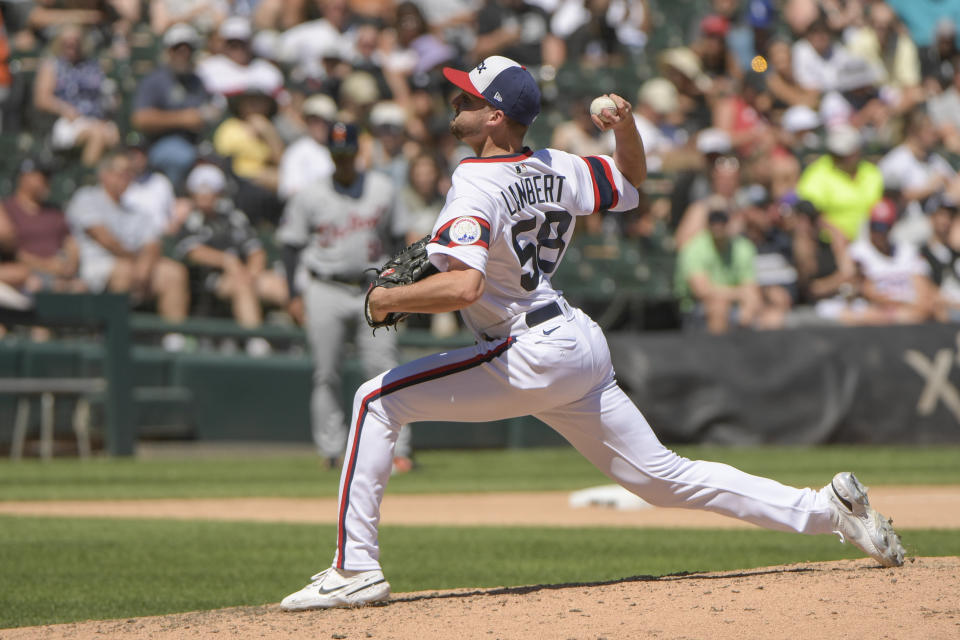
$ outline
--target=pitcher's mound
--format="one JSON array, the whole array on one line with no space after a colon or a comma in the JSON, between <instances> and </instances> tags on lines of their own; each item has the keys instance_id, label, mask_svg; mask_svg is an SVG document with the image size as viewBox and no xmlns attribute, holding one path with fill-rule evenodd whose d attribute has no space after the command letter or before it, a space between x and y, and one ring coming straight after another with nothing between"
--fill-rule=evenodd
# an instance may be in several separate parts
<instances>
[{"instance_id":1,"label":"pitcher's mound","mask_svg":"<svg viewBox=\"0 0 960 640\"><path fill-rule=\"evenodd\" d=\"M910 558L904 567L885 570L869 560L801 564L741 571L657 577L635 577L611 582L397 594L386 604L355 609L283 613L276 604L124 620L103 621L3 630L0 635L5 639L69 638L79 640L122 637L127 639L266 638L417 640L432 639L564 639L705 638L714 639L777 638L851 638L925 640L960 638L960 557Z\"/></svg>"}]
</instances>

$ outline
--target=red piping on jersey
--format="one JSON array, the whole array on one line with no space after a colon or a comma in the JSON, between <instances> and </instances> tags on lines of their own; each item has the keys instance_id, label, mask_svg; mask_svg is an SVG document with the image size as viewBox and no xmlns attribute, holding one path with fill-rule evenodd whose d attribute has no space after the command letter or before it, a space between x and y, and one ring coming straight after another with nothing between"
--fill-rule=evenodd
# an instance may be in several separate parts
<instances>
[{"instance_id":1,"label":"red piping on jersey","mask_svg":"<svg viewBox=\"0 0 960 640\"><path fill-rule=\"evenodd\" d=\"M360 403L350 455L345 465L345 475L341 497L338 518L337 569L345 569L346 515L349 505L349 495L354 476L363 426L370 403L386 395L413 385L451 375L487 363L505 352L515 341L516 337L509 337L497 346L483 353L478 354L467 360L449 364L393 381L378 388L366 395Z\"/></svg>"},{"instance_id":2,"label":"red piping on jersey","mask_svg":"<svg viewBox=\"0 0 960 640\"><path fill-rule=\"evenodd\" d=\"M482 163L505 162L512 162L524 159L532 156L533 152L530 148L525 148L521 153L483 157L472 157L464 158L460 163Z\"/></svg>"}]
</instances>

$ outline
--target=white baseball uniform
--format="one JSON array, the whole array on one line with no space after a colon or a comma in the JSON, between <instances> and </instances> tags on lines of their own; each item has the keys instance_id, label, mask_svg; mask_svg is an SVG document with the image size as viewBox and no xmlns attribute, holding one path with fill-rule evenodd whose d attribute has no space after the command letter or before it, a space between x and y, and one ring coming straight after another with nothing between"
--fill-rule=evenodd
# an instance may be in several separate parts
<instances>
[{"instance_id":1,"label":"white baseball uniform","mask_svg":"<svg viewBox=\"0 0 960 640\"><path fill-rule=\"evenodd\" d=\"M621 176L610 156L582 157L551 149L505 156L465 159L455 171L446 204L437 221L428 251L432 262L443 271L450 256L485 274L485 292L477 302L461 311L466 324L478 338L474 346L429 356L387 371L362 385L355 397L346 457L341 478L335 568L350 570L379 569L377 533L380 501L391 471L392 451L401 424L423 420L481 422L532 414L554 428L609 477L654 505L707 509L773 529L814 534L832 532L830 506L815 490L786 487L772 480L748 475L727 465L684 459L661 445L637 407L617 385L606 340L597 324L581 311L568 305L550 281L573 235L574 217L604 210L625 211L638 205L638 191Z\"/></svg>"}]
</instances>

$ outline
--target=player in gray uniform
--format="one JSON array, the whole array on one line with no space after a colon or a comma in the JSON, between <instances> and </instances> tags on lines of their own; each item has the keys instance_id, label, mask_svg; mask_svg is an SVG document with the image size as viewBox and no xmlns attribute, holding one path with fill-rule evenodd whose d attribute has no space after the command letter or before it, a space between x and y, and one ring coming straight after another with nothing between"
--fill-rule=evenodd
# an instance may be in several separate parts
<instances>
[{"instance_id":1,"label":"player in gray uniform","mask_svg":"<svg viewBox=\"0 0 960 640\"><path fill-rule=\"evenodd\" d=\"M340 397L340 361L348 330L355 330L355 343L367 377L397 365L396 335L381 333L375 339L363 320L363 305L368 282L366 270L383 262L389 252L391 237L403 237L400 217L395 215L395 190L389 177L377 172L360 172L356 169L357 131L355 125L339 122L330 127L328 144L335 166L335 174L304 188L287 203L276 237L281 245L291 293L290 309L296 320L305 326L314 364L311 410L313 438L320 454L329 466L336 466L345 446L346 438L345 419ZM395 454L398 469L409 469L409 429L405 429Z\"/></svg>"}]
</instances>

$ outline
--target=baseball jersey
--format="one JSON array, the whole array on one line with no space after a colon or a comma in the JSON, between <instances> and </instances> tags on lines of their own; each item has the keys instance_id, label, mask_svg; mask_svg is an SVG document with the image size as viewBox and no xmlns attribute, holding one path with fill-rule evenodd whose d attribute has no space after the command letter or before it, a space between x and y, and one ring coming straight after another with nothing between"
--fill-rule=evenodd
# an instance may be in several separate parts
<instances>
[{"instance_id":1,"label":"baseball jersey","mask_svg":"<svg viewBox=\"0 0 960 640\"><path fill-rule=\"evenodd\" d=\"M915 275L926 275L928 271L927 265L914 246L906 243L894 245L893 256L888 256L880 252L867 237L862 237L850 246L850 256L861 268L865 277L873 282L878 292L898 302L909 303L915 301L917 293L914 282Z\"/></svg>"},{"instance_id":2,"label":"baseball jersey","mask_svg":"<svg viewBox=\"0 0 960 640\"><path fill-rule=\"evenodd\" d=\"M280 243L304 247L300 257L300 264L319 277L337 276L362 280L365 269L379 266L386 258L388 236L404 234L393 214L396 197L393 184L389 177L376 172L366 172L346 191L334 187L332 179L320 180L301 190L288 201L275 236Z\"/></svg>"},{"instance_id":3,"label":"baseball jersey","mask_svg":"<svg viewBox=\"0 0 960 640\"><path fill-rule=\"evenodd\" d=\"M447 269L450 256L486 275L485 291L478 301L461 311L465 324L478 335L502 336L508 334L525 312L546 305L560 296L550 283L574 231L574 217L606 210L623 211L635 208L640 200L637 189L626 180L609 156L582 157L553 149L534 151L526 149L521 153L502 156L464 159L453 173L451 187L427 248L431 261L442 271Z\"/></svg>"}]
</instances>

